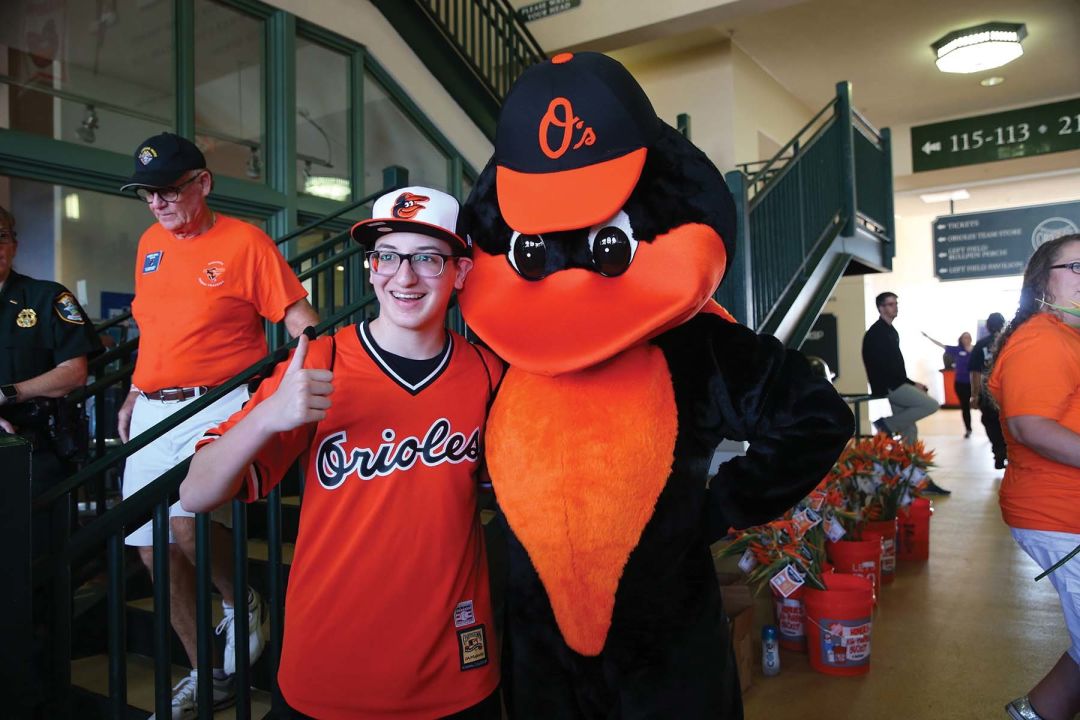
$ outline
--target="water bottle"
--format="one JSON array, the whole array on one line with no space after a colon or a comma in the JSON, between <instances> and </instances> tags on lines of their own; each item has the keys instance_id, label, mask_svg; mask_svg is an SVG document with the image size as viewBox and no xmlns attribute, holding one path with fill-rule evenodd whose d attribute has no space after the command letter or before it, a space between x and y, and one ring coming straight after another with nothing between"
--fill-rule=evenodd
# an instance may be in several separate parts
<instances>
[{"instance_id":1,"label":"water bottle","mask_svg":"<svg viewBox=\"0 0 1080 720\"><path fill-rule=\"evenodd\" d=\"M765 625L762 630L762 671L765 676L769 677L777 675L780 671L780 659L778 647L778 637L776 625Z\"/></svg>"}]
</instances>

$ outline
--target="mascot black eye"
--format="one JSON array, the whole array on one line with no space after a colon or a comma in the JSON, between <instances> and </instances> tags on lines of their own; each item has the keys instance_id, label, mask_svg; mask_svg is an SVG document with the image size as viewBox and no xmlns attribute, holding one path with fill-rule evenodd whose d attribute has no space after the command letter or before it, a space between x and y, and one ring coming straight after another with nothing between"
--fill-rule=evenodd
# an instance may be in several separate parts
<instances>
[{"instance_id":1,"label":"mascot black eye","mask_svg":"<svg viewBox=\"0 0 1080 720\"><path fill-rule=\"evenodd\" d=\"M638 244L633 235L628 216L621 210L615 217L591 230L589 236L589 243L593 266L601 275L612 277L620 275L628 269L633 259Z\"/></svg>"},{"instance_id":2,"label":"mascot black eye","mask_svg":"<svg viewBox=\"0 0 1080 720\"><path fill-rule=\"evenodd\" d=\"M540 280L547 274L546 269L548 252L543 237L539 235L529 235L521 234L515 231L511 239L508 258L513 268L524 278L530 280Z\"/></svg>"}]
</instances>

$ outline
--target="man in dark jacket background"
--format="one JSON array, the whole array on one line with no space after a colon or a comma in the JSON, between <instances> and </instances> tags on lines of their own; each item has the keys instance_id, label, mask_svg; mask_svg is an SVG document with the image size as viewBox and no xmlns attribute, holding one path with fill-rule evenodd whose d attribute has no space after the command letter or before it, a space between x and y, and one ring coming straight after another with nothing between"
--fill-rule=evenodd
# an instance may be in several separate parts
<instances>
[{"instance_id":1,"label":"man in dark jacket background","mask_svg":"<svg viewBox=\"0 0 1080 720\"><path fill-rule=\"evenodd\" d=\"M904 359L899 346L899 336L892 324L898 313L898 301L896 293L884 292L875 297L880 318L873 323L863 336L862 355L872 394L888 397L893 415L874 420L875 429L890 434L899 434L908 442L914 442L917 438L916 422L936 412L940 407L939 403L927 394L927 386L907 377ZM932 484L927 491L945 494L950 492Z\"/></svg>"}]
</instances>

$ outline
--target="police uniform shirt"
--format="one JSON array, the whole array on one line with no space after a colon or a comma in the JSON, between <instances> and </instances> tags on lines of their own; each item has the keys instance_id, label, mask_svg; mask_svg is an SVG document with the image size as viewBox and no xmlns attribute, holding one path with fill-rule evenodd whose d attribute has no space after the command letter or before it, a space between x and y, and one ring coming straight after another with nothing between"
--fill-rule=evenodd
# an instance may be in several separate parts
<instances>
[{"instance_id":1,"label":"police uniform shirt","mask_svg":"<svg viewBox=\"0 0 1080 720\"><path fill-rule=\"evenodd\" d=\"M71 292L59 283L31 278L12 271L0 290L0 384L19 383L38 376L73 358L86 355L100 348L100 343L85 313Z\"/></svg>"}]
</instances>

